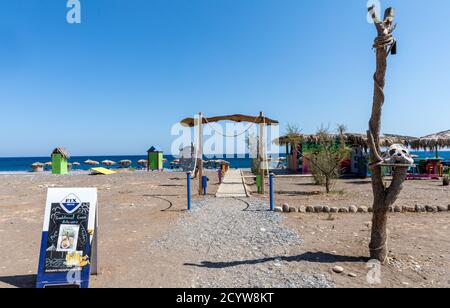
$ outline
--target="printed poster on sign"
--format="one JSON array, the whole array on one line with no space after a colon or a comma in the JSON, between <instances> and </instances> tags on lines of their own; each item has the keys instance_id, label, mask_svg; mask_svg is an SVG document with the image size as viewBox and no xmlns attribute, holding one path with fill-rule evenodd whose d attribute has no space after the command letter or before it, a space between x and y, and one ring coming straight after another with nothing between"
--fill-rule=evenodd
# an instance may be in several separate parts
<instances>
[{"instance_id":1,"label":"printed poster on sign","mask_svg":"<svg viewBox=\"0 0 450 308\"><path fill-rule=\"evenodd\" d=\"M39 262L38 287L45 287L45 285L74 283L80 285L84 281L88 282L92 263L92 256L94 248L93 242L96 231L97 193L95 188L66 188L52 188L48 190L45 218L42 236L41 253ZM76 281L70 281L72 276L79 277Z\"/></svg>"}]
</instances>

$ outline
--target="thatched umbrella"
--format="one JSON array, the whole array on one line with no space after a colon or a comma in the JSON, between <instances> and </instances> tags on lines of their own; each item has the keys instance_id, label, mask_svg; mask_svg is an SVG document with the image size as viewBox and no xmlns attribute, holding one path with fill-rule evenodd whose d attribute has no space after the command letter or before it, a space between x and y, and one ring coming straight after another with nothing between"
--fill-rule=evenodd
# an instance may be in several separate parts
<instances>
[{"instance_id":1,"label":"thatched umbrella","mask_svg":"<svg viewBox=\"0 0 450 308\"><path fill-rule=\"evenodd\" d=\"M78 162L73 162L72 165L72 169L75 169L75 167L79 167L81 164Z\"/></svg>"},{"instance_id":2,"label":"thatched umbrella","mask_svg":"<svg viewBox=\"0 0 450 308\"><path fill-rule=\"evenodd\" d=\"M32 172L43 172L43 169L45 164L38 162L36 162L31 165L32 169Z\"/></svg>"},{"instance_id":3,"label":"thatched umbrella","mask_svg":"<svg viewBox=\"0 0 450 308\"><path fill-rule=\"evenodd\" d=\"M148 165L148 160L144 159L142 159L138 161L137 164L142 167L144 168L145 167Z\"/></svg>"},{"instance_id":4,"label":"thatched umbrella","mask_svg":"<svg viewBox=\"0 0 450 308\"><path fill-rule=\"evenodd\" d=\"M322 136L315 134L287 134L289 135L282 136L274 140L273 143L280 146L288 144L298 144L306 142L315 143L319 141L318 139ZM397 143L405 145L409 145L418 138L413 137L389 134L385 134L384 136L380 138L380 146L387 147ZM342 137L348 143L355 146L360 146L363 148L368 149L369 145L368 143L368 139L366 134L353 133L345 133ZM338 134L327 134L332 138L340 138L341 136Z\"/></svg>"},{"instance_id":5,"label":"thatched umbrella","mask_svg":"<svg viewBox=\"0 0 450 308\"><path fill-rule=\"evenodd\" d=\"M438 160L439 156L439 148L441 148L450 147L450 130L440 132L422 137L415 140L411 143L411 148L416 149L435 150L436 152L436 157Z\"/></svg>"},{"instance_id":6,"label":"thatched umbrella","mask_svg":"<svg viewBox=\"0 0 450 308\"><path fill-rule=\"evenodd\" d=\"M102 164L108 167L110 167L117 164L117 163L111 160L106 160L102 161Z\"/></svg>"},{"instance_id":7,"label":"thatched umbrella","mask_svg":"<svg viewBox=\"0 0 450 308\"><path fill-rule=\"evenodd\" d=\"M126 168L131 166L132 163L131 160L122 160L118 163L123 167Z\"/></svg>"},{"instance_id":8,"label":"thatched umbrella","mask_svg":"<svg viewBox=\"0 0 450 308\"><path fill-rule=\"evenodd\" d=\"M84 163L87 165L94 166L101 164L97 161L91 160L86 160Z\"/></svg>"}]
</instances>

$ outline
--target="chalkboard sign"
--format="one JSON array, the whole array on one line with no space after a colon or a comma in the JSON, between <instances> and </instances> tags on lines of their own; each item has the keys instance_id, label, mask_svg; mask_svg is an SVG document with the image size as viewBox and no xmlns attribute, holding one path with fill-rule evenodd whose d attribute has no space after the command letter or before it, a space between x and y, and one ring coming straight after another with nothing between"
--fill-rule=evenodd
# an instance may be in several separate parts
<instances>
[{"instance_id":1,"label":"chalkboard sign","mask_svg":"<svg viewBox=\"0 0 450 308\"><path fill-rule=\"evenodd\" d=\"M93 188L49 188L47 198L43 229L37 281L37 288L43 288L57 286L77 286L81 288L88 288L90 274L97 274L97 234L98 230L97 203L97 190Z\"/></svg>"}]
</instances>

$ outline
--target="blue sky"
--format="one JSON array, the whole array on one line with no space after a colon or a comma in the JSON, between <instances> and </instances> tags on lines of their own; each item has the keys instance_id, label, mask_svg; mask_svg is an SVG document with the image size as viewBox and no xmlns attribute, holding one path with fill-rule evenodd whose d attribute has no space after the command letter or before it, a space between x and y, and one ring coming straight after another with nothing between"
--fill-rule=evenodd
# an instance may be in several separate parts
<instances>
[{"instance_id":1,"label":"blue sky","mask_svg":"<svg viewBox=\"0 0 450 308\"><path fill-rule=\"evenodd\" d=\"M56 145L65 145L75 155L116 154L141 154L154 143L168 150L171 142L170 129L176 121L200 111L210 116L235 113L256 114L262 110L269 116L280 121L282 131L288 123L295 123L306 132L314 132L322 124L334 127L336 123L344 123L351 132L365 132L370 114L375 54L370 48L375 35L374 27L366 22L366 0L133 0L82 0L82 25L69 25L66 21L66 0L0 0L0 156L24 156L47 155ZM384 132L419 136L450 128L450 2L446 0L421 1L387 0L382 4L397 8L399 55L390 58L386 94L387 98L383 122Z\"/></svg>"}]
</instances>

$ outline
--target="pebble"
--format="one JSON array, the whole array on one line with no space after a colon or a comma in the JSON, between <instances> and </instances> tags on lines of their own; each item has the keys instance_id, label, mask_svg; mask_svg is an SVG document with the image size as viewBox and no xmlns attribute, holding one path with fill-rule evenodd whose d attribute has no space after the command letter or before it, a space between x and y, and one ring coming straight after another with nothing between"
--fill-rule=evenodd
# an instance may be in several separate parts
<instances>
[{"instance_id":1,"label":"pebble","mask_svg":"<svg viewBox=\"0 0 450 308\"><path fill-rule=\"evenodd\" d=\"M302 213L306 213L306 208L303 206L299 206L298 208L298 212Z\"/></svg>"},{"instance_id":2,"label":"pebble","mask_svg":"<svg viewBox=\"0 0 450 308\"><path fill-rule=\"evenodd\" d=\"M340 266L334 266L332 270L336 273L340 274L344 272L344 268Z\"/></svg>"},{"instance_id":3,"label":"pebble","mask_svg":"<svg viewBox=\"0 0 450 308\"><path fill-rule=\"evenodd\" d=\"M358 213L368 213L368 208L364 206L360 206L358 209Z\"/></svg>"},{"instance_id":4,"label":"pebble","mask_svg":"<svg viewBox=\"0 0 450 308\"><path fill-rule=\"evenodd\" d=\"M349 273L348 276L352 278L356 278L358 276L354 273Z\"/></svg>"},{"instance_id":5,"label":"pebble","mask_svg":"<svg viewBox=\"0 0 450 308\"><path fill-rule=\"evenodd\" d=\"M323 212L326 213L330 213L331 212L331 208L328 206L324 206L323 208Z\"/></svg>"},{"instance_id":6,"label":"pebble","mask_svg":"<svg viewBox=\"0 0 450 308\"><path fill-rule=\"evenodd\" d=\"M349 208L349 212L352 213L357 213L358 211L357 207L355 206L350 206Z\"/></svg>"},{"instance_id":7,"label":"pebble","mask_svg":"<svg viewBox=\"0 0 450 308\"><path fill-rule=\"evenodd\" d=\"M314 213L314 207L310 206L307 206L306 208L306 212L309 213Z\"/></svg>"},{"instance_id":8,"label":"pebble","mask_svg":"<svg viewBox=\"0 0 450 308\"><path fill-rule=\"evenodd\" d=\"M421 205L416 205L415 207L415 211L418 213L422 213L425 212L425 207Z\"/></svg>"},{"instance_id":9,"label":"pebble","mask_svg":"<svg viewBox=\"0 0 450 308\"><path fill-rule=\"evenodd\" d=\"M283 212L287 213L290 211L290 207L289 204L286 203L282 205L282 208Z\"/></svg>"},{"instance_id":10,"label":"pebble","mask_svg":"<svg viewBox=\"0 0 450 308\"><path fill-rule=\"evenodd\" d=\"M398 206L398 205L394 207L394 212L397 213L401 213L403 209L402 206Z\"/></svg>"},{"instance_id":11,"label":"pebble","mask_svg":"<svg viewBox=\"0 0 450 308\"><path fill-rule=\"evenodd\" d=\"M322 213L323 211L323 206L318 205L320 206L315 206L314 208L314 212L317 213Z\"/></svg>"},{"instance_id":12,"label":"pebble","mask_svg":"<svg viewBox=\"0 0 450 308\"><path fill-rule=\"evenodd\" d=\"M297 213L298 211L298 209L294 207L290 207L289 210L289 212L293 213Z\"/></svg>"},{"instance_id":13,"label":"pebble","mask_svg":"<svg viewBox=\"0 0 450 308\"><path fill-rule=\"evenodd\" d=\"M444 206L438 206L437 208L439 212L444 212L448 210L448 208Z\"/></svg>"},{"instance_id":14,"label":"pebble","mask_svg":"<svg viewBox=\"0 0 450 308\"><path fill-rule=\"evenodd\" d=\"M274 210L274 212L283 212L283 211L282 207L275 207Z\"/></svg>"},{"instance_id":15,"label":"pebble","mask_svg":"<svg viewBox=\"0 0 450 308\"><path fill-rule=\"evenodd\" d=\"M437 208L436 206L432 206L428 205L425 207L427 212L432 213L433 213L437 212Z\"/></svg>"},{"instance_id":16,"label":"pebble","mask_svg":"<svg viewBox=\"0 0 450 308\"><path fill-rule=\"evenodd\" d=\"M339 208L335 207L332 207L330 210L331 213L338 213L339 212Z\"/></svg>"},{"instance_id":17,"label":"pebble","mask_svg":"<svg viewBox=\"0 0 450 308\"><path fill-rule=\"evenodd\" d=\"M403 206L403 212L412 213L416 212L415 211L415 208L407 206Z\"/></svg>"},{"instance_id":18,"label":"pebble","mask_svg":"<svg viewBox=\"0 0 450 308\"><path fill-rule=\"evenodd\" d=\"M344 207L343 207L339 209L339 213L348 213L349 211L349 209Z\"/></svg>"}]
</instances>

